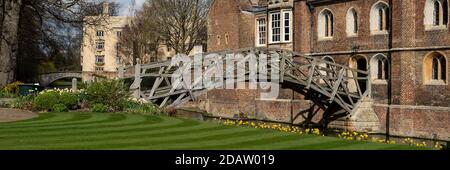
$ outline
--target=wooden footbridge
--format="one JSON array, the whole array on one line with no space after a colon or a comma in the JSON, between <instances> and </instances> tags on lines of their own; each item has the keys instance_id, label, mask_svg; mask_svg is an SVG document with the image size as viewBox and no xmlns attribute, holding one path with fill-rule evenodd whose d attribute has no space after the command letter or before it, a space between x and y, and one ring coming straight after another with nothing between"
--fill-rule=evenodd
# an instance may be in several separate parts
<instances>
[{"instance_id":1,"label":"wooden footbridge","mask_svg":"<svg viewBox=\"0 0 450 170\"><path fill-rule=\"evenodd\" d=\"M369 72L355 69L326 60L303 55L292 51L279 49L267 48L250 48L205 54L202 56L212 56L214 53L217 60L210 62L201 62L203 67L201 76L192 76L188 78L183 74L195 72L191 68L196 63L191 55L191 61L175 65L169 61L142 65L138 64L127 69L134 69L134 74L125 74L127 68L119 70L119 77L126 78L134 78L134 82L131 87L136 97L144 98L160 105L160 107L169 107L177 105L190 100L193 100L208 89L201 81L218 67L223 66L227 67L233 65L239 67L234 67L232 74L237 73L239 69L245 69L246 80L241 79L236 81L251 81L250 75L258 75L265 74L268 78L275 79L280 83L288 82L293 83L306 90L321 94L326 97L329 103L335 103L342 107L342 112L352 113L370 93L370 76ZM253 56L260 57L263 54L267 55L270 62L273 56L277 56L276 62L259 63L258 66L250 64ZM141 85L143 78L154 78L152 89L142 90ZM185 88L186 79L193 84L193 88ZM218 78L229 78L229 69L228 72L223 72L223 76L218 76ZM261 73L258 68L262 66L267 69L268 73ZM364 84L359 84L362 82L368 82ZM275 77L273 73L278 74Z\"/></svg>"}]
</instances>

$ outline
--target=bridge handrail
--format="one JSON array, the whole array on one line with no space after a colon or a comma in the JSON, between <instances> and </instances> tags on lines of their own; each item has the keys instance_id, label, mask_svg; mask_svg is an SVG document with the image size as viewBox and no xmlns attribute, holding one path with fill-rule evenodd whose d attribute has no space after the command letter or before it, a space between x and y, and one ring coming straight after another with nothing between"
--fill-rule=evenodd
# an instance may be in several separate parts
<instances>
[{"instance_id":1,"label":"bridge handrail","mask_svg":"<svg viewBox=\"0 0 450 170\"><path fill-rule=\"evenodd\" d=\"M39 76L47 75L54 74L69 74L73 73L80 74L83 72L79 71L74 71L72 72L52 72L40 74Z\"/></svg>"},{"instance_id":2,"label":"bridge handrail","mask_svg":"<svg viewBox=\"0 0 450 170\"><path fill-rule=\"evenodd\" d=\"M241 52L246 51L279 51L287 53L293 54L293 57L297 56L305 58L311 60L319 60L323 63L335 66L348 70L363 74L369 74L369 71L365 71L359 70L355 68L352 68L348 66L324 60L310 56L297 52L284 49L275 48L259 47L253 47L251 48L236 49L230 50L226 50L211 52L204 53L201 55L206 56L212 54L217 54L221 55L225 54ZM157 68L160 66L164 66L172 64L171 63L171 61L162 61L160 62L155 62L147 64L142 64L140 68L145 69ZM195 56L196 55L191 55L187 57L190 57L192 60ZM296 62L295 60L292 62Z\"/></svg>"}]
</instances>

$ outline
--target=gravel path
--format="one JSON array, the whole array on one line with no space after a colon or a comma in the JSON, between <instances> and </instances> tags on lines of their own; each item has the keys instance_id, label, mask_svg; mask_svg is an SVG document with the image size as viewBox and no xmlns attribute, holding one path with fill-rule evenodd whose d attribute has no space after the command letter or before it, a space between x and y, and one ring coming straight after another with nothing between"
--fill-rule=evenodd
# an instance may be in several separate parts
<instances>
[{"instance_id":1,"label":"gravel path","mask_svg":"<svg viewBox=\"0 0 450 170\"><path fill-rule=\"evenodd\" d=\"M25 120L37 117L38 115L29 111L27 111L15 109L0 108L0 122L12 122L16 121Z\"/></svg>"}]
</instances>

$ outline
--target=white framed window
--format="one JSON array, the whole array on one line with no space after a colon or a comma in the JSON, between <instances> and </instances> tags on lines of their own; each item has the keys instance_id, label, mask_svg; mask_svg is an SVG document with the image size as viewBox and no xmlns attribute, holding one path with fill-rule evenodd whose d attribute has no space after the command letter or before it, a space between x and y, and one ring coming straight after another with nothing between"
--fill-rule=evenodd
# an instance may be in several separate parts
<instances>
[{"instance_id":1,"label":"white framed window","mask_svg":"<svg viewBox=\"0 0 450 170\"><path fill-rule=\"evenodd\" d=\"M318 17L318 33L319 39L330 39L333 37L334 33L334 20L333 13L328 9L323 9L325 10L321 11Z\"/></svg>"},{"instance_id":2,"label":"white framed window","mask_svg":"<svg viewBox=\"0 0 450 170\"><path fill-rule=\"evenodd\" d=\"M388 4L382 1L379 1L379 2L373 5L370 12L370 26L371 34L386 34L389 32L387 31L389 28L389 8Z\"/></svg>"},{"instance_id":3,"label":"white framed window","mask_svg":"<svg viewBox=\"0 0 450 170\"><path fill-rule=\"evenodd\" d=\"M279 12L275 12L270 14L269 17L269 43L288 43L292 41L292 34L293 30L292 25L293 20L291 19L293 18L291 10L282 10Z\"/></svg>"},{"instance_id":4,"label":"white framed window","mask_svg":"<svg viewBox=\"0 0 450 170\"><path fill-rule=\"evenodd\" d=\"M383 54L377 54L372 57L370 62L371 70L371 77L373 81L373 83L378 84L386 84L388 79L389 79L390 65L387 56Z\"/></svg>"},{"instance_id":5,"label":"white framed window","mask_svg":"<svg viewBox=\"0 0 450 170\"><path fill-rule=\"evenodd\" d=\"M291 24L292 12L290 11L285 11L284 13L283 11L284 18L283 23L284 27L283 34L284 42L290 42L291 40L292 31Z\"/></svg>"},{"instance_id":6,"label":"white framed window","mask_svg":"<svg viewBox=\"0 0 450 170\"><path fill-rule=\"evenodd\" d=\"M95 59L96 63L97 64L104 64L105 62L105 56L103 55L96 55L95 57L96 61Z\"/></svg>"},{"instance_id":7,"label":"white framed window","mask_svg":"<svg viewBox=\"0 0 450 170\"><path fill-rule=\"evenodd\" d=\"M357 36L358 32L358 16L356 10L354 8L350 8L347 13L346 26L347 37L348 36Z\"/></svg>"},{"instance_id":8,"label":"white framed window","mask_svg":"<svg viewBox=\"0 0 450 170\"><path fill-rule=\"evenodd\" d=\"M96 49L99 50L104 50L105 48L105 42L96 42Z\"/></svg>"},{"instance_id":9,"label":"white framed window","mask_svg":"<svg viewBox=\"0 0 450 170\"><path fill-rule=\"evenodd\" d=\"M122 31L117 31L117 37L119 37L119 39L122 35Z\"/></svg>"},{"instance_id":10,"label":"white framed window","mask_svg":"<svg viewBox=\"0 0 450 170\"><path fill-rule=\"evenodd\" d=\"M104 31L100 30L99 29L96 33L96 36L99 37L104 37Z\"/></svg>"},{"instance_id":11,"label":"white framed window","mask_svg":"<svg viewBox=\"0 0 450 170\"><path fill-rule=\"evenodd\" d=\"M256 21L257 26L256 31L257 29L256 38L256 46L262 46L266 45L267 41L266 40L267 34L266 19L264 18L258 18Z\"/></svg>"},{"instance_id":12,"label":"white framed window","mask_svg":"<svg viewBox=\"0 0 450 170\"><path fill-rule=\"evenodd\" d=\"M270 37L271 43L276 43L281 42L281 15L278 11L278 13L272 13L270 14L271 26L271 32Z\"/></svg>"},{"instance_id":13,"label":"white framed window","mask_svg":"<svg viewBox=\"0 0 450 170\"><path fill-rule=\"evenodd\" d=\"M447 28L448 20L448 4L447 0L426 0L424 10L424 22L425 28L426 30L435 29L443 29Z\"/></svg>"}]
</instances>

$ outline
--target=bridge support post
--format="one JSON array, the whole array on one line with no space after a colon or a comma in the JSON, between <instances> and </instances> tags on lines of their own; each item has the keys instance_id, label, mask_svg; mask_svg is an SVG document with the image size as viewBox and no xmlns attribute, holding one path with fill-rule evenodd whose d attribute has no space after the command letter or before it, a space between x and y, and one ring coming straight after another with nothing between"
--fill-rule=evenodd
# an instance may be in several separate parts
<instances>
[{"instance_id":1,"label":"bridge support post","mask_svg":"<svg viewBox=\"0 0 450 170\"><path fill-rule=\"evenodd\" d=\"M141 97L141 84L142 80L141 75L141 65L139 59L137 59L137 64L135 66L135 78L133 83L130 88L130 89L133 93L133 97L137 99L140 99Z\"/></svg>"},{"instance_id":2,"label":"bridge support post","mask_svg":"<svg viewBox=\"0 0 450 170\"><path fill-rule=\"evenodd\" d=\"M357 108L354 109L352 113L351 113L347 116L339 119L332 122L331 121L327 128L336 129L340 129L350 131L363 132L374 133L378 133L380 129L380 122L378 116L374 110L373 109L373 100L367 97L368 98L361 99L360 103L359 103Z\"/></svg>"},{"instance_id":3,"label":"bridge support post","mask_svg":"<svg viewBox=\"0 0 450 170\"><path fill-rule=\"evenodd\" d=\"M118 69L118 77L119 79L123 79L124 77L124 72L125 72L124 70L124 66L122 65L120 65Z\"/></svg>"},{"instance_id":4,"label":"bridge support post","mask_svg":"<svg viewBox=\"0 0 450 170\"><path fill-rule=\"evenodd\" d=\"M72 81L72 91L74 91L74 92L78 90L77 88L77 84L78 82L77 78L73 78Z\"/></svg>"}]
</instances>

